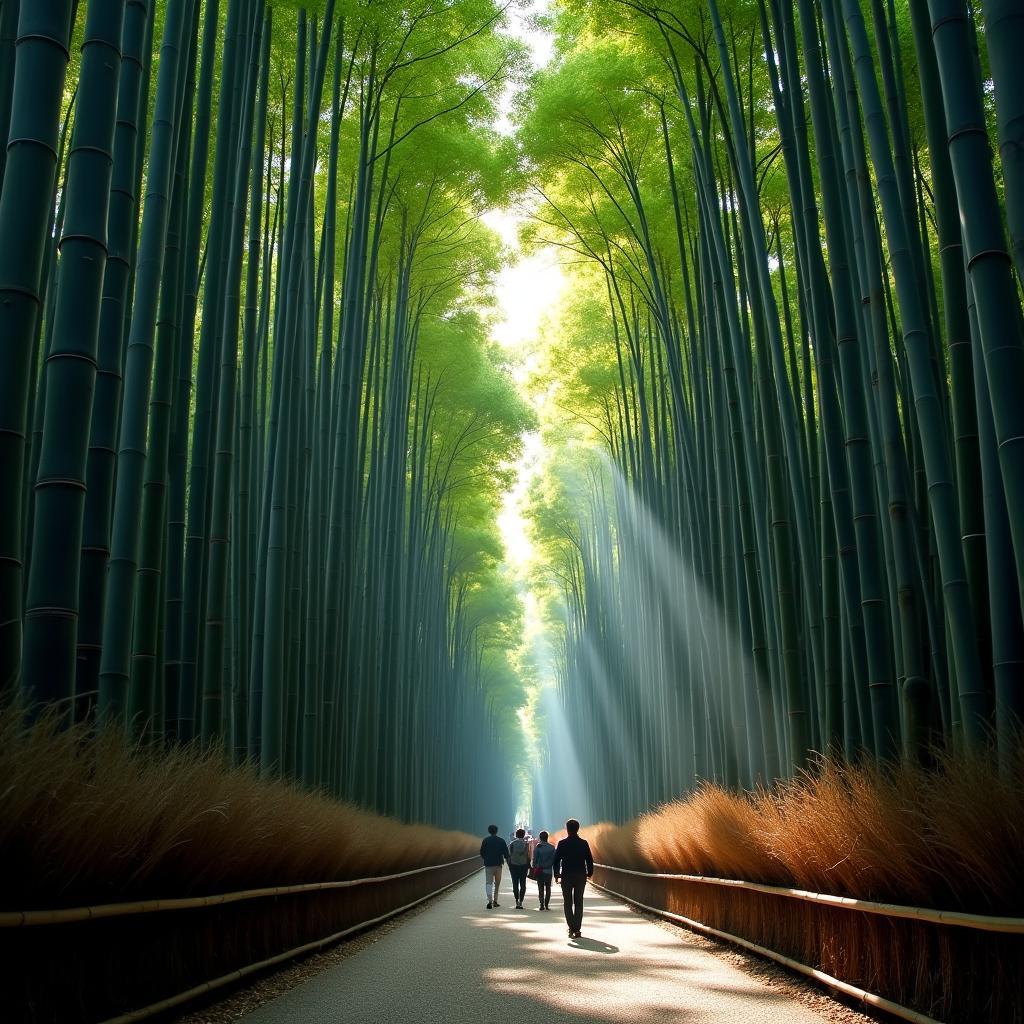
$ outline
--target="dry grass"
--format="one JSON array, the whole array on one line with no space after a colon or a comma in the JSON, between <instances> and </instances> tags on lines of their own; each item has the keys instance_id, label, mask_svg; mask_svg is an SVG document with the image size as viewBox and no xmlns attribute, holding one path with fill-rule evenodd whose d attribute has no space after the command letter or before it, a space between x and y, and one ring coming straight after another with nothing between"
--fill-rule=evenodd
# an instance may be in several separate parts
<instances>
[{"instance_id":1,"label":"dry grass","mask_svg":"<svg viewBox=\"0 0 1024 1024\"><path fill-rule=\"evenodd\" d=\"M473 855L479 841L465 834L402 824L305 791L290 783L262 780L251 767L225 769L220 754L187 749L160 751L130 745L114 732L96 734L80 728L62 731L47 719L28 727L14 709L0 713L0 909L36 909L158 897L164 898L384 874Z\"/></svg>"},{"instance_id":2,"label":"dry grass","mask_svg":"<svg viewBox=\"0 0 1024 1024\"><path fill-rule=\"evenodd\" d=\"M1024 915L1024 753L1001 775L991 759L939 758L932 771L906 765L892 769L823 760L812 771L769 790L737 794L707 784L687 798L661 806L623 826L603 824L586 829L598 861L643 871L736 878L882 902L1001 915ZM598 871L598 881L638 901L750 940L951 1024L1024 1024L1024 938L882 917L744 890Z\"/></svg>"},{"instance_id":3,"label":"dry grass","mask_svg":"<svg viewBox=\"0 0 1024 1024\"><path fill-rule=\"evenodd\" d=\"M871 900L998 914L1024 914L1024 754L1002 775L990 759L947 756L930 771L911 766L889 769L824 760L812 771L770 790L734 794L708 784L686 799L664 805L623 826L597 825L587 831L599 859L615 865L653 871L700 874L777 884Z\"/></svg>"}]
</instances>

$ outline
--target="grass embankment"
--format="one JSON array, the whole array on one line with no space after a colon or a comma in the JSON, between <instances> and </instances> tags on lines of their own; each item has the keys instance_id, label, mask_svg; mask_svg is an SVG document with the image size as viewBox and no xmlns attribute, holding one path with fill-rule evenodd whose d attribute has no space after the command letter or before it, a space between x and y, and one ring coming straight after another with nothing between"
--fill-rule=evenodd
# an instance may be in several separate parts
<instances>
[{"instance_id":1,"label":"grass embankment","mask_svg":"<svg viewBox=\"0 0 1024 1024\"><path fill-rule=\"evenodd\" d=\"M29 727L15 710L0 711L0 911L25 911L220 894L249 889L367 878L453 861L476 854L480 840L462 833L402 823L305 791L290 782L261 779L252 767L226 768L219 753L185 749L158 750L130 744L119 735L78 728L62 731L50 719ZM6 965L5 1005L19 1021L101 1020L140 1007L390 912L461 878L476 865L470 863L384 883L250 900L223 905L49 925L0 928L0 961Z\"/></svg>"},{"instance_id":2,"label":"grass embankment","mask_svg":"<svg viewBox=\"0 0 1024 1024\"><path fill-rule=\"evenodd\" d=\"M599 825L588 831L601 858L612 864L642 870L699 874L759 882L875 901L1001 915L1024 914L1024 756L1009 771L1001 775L990 761L947 757L933 772L905 765L894 771L823 760L819 770L773 788L747 793L728 792L707 784L690 797L657 808L625 826Z\"/></svg>"},{"instance_id":3,"label":"grass embankment","mask_svg":"<svg viewBox=\"0 0 1024 1024\"><path fill-rule=\"evenodd\" d=\"M50 720L28 727L17 713L6 710L0 719L0 909L39 909L147 899L203 895L260 887L370 877L453 860L477 853L479 840L462 833L400 823L303 790L290 782L261 779L251 765L226 769L219 753L183 748L157 751L128 743L117 733L96 733L80 727L61 732Z\"/></svg>"},{"instance_id":4,"label":"grass embankment","mask_svg":"<svg viewBox=\"0 0 1024 1024\"><path fill-rule=\"evenodd\" d=\"M1001 774L991 760L945 757L931 771L912 766L887 769L823 760L813 771L770 789L738 794L708 784L687 798L661 806L624 825L599 824L586 831L598 861L642 871L738 879L872 901L996 916L1024 916L1024 755ZM740 936L943 1021L1024 1023L1024 937L881 917L774 896L696 883L639 879L609 872L600 881L632 898Z\"/></svg>"}]
</instances>

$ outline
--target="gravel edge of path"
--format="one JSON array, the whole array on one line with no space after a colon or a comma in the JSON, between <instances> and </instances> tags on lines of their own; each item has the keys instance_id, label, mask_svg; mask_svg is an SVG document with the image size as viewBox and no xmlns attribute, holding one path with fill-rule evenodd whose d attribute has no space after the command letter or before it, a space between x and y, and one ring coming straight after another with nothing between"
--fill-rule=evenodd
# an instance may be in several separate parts
<instances>
[{"instance_id":1,"label":"gravel edge of path","mask_svg":"<svg viewBox=\"0 0 1024 1024\"><path fill-rule=\"evenodd\" d=\"M285 966L256 977L217 998L213 997L178 1016L165 1016L160 1019L182 1024L231 1024L263 1004L273 1000L312 977L369 947L410 919L428 910L439 900L458 887L458 885L401 914L324 950L298 959ZM893 1019L887 1015L874 1015L852 1007L839 996L769 960L725 942L706 937L605 893L605 897L628 907L630 911L676 937L684 933L688 942L741 971L767 988L798 1001L830 1024L883 1024ZM472 876L459 885L472 880Z\"/></svg>"}]
</instances>

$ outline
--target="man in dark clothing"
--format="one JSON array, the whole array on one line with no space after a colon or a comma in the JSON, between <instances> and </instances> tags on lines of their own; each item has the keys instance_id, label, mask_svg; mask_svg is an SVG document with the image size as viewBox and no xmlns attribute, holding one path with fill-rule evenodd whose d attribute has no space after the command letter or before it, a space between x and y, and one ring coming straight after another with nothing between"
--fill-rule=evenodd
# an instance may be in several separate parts
<instances>
[{"instance_id":1,"label":"man in dark clothing","mask_svg":"<svg viewBox=\"0 0 1024 1024\"><path fill-rule=\"evenodd\" d=\"M501 880L503 863L509 863L509 850L505 840L498 835L498 827L491 824L488 828L488 836L483 839L480 849L480 855L484 862L485 890L487 898L487 909L500 906L497 900L498 892Z\"/></svg>"},{"instance_id":2,"label":"man in dark clothing","mask_svg":"<svg viewBox=\"0 0 1024 1024\"><path fill-rule=\"evenodd\" d=\"M581 938L583 910L583 898L587 879L593 876L594 864L589 844L578 835L580 824L576 819L569 819L566 823L567 836L557 844L553 865L555 880L560 883L563 895L563 908L570 937Z\"/></svg>"}]
</instances>

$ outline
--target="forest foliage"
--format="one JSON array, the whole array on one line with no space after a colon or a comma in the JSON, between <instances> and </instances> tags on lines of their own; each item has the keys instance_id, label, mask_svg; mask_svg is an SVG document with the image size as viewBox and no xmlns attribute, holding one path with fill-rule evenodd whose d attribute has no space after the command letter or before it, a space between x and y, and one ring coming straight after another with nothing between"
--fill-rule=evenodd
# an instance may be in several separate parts
<instances>
[{"instance_id":1,"label":"forest foliage","mask_svg":"<svg viewBox=\"0 0 1024 1024\"><path fill-rule=\"evenodd\" d=\"M546 603L561 719L572 724L579 773L595 796L590 818L621 820L711 780L732 788L789 777L819 750L850 759L927 764L938 750L996 751L1006 766L1016 756L1024 680L1020 388L1024 380L1021 274L1020 84L1008 41L1022 32L1019 6L942 0L759 0L651 3L566 1L551 10L556 53L518 109L518 130L534 214L526 239L564 252L569 296L541 339L534 389L550 459L534 487L535 587ZM549 763L575 771L553 745Z\"/></svg>"},{"instance_id":2,"label":"forest foliage","mask_svg":"<svg viewBox=\"0 0 1024 1024\"><path fill-rule=\"evenodd\" d=\"M505 7L488 0L417 4L240 0L118 0L110 5L2 0L0 17L0 293L0 686L32 710L50 704L75 721L102 721L156 744L197 743L386 813L455 824L486 818L495 798L511 814L525 752L520 718L551 669L598 817L623 819L709 780L744 787L793 775L814 752L926 765L936 749L995 750L1005 766L1015 755L1022 698L1024 549L1022 227L1020 12L1009 0L797 0L561 1L538 20L554 37L553 60L535 69ZM569 297L545 331L532 396L517 391L506 353L490 340L495 277L508 256L480 217L517 200L530 210L523 242L564 253ZM498 521L529 431L540 430L550 455L534 494L535 581L551 626L542 651L523 642L523 601L506 570ZM512 95L514 136L497 128Z\"/></svg>"},{"instance_id":3,"label":"forest foliage","mask_svg":"<svg viewBox=\"0 0 1024 1024\"><path fill-rule=\"evenodd\" d=\"M506 356L490 339L493 279L507 256L480 216L508 196L509 141L493 129L498 101L525 73L524 49L503 27L503 10L489 0L417 5L245 0L120 0L112 4L4 1L0 9L0 103L11 140L1 163L0 383L0 687L30 708L51 705L78 722L118 723L146 741L223 746L230 757L391 814L453 825L489 817L492 799L512 815L518 793L512 761L524 691L514 668L521 612L500 565L504 557L496 517L532 413L514 389Z\"/></svg>"}]
</instances>

